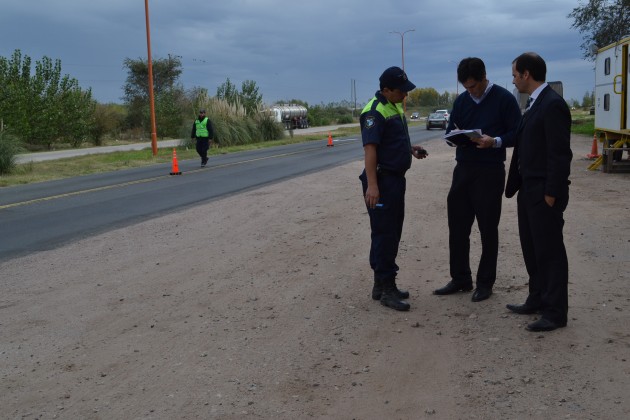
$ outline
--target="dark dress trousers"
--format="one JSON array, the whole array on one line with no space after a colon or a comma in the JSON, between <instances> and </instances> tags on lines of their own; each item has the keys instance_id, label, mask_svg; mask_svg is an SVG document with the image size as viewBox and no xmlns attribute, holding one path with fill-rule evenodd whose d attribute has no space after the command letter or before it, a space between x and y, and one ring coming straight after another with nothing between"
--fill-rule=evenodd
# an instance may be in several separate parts
<instances>
[{"instance_id":1,"label":"dark dress trousers","mask_svg":"<svg viewBox=\"0 0 630 420\"><path fill-rule=\"evenodd\" d=\"M567 206L569 198L569 178L572 155L570 144L571 115L568 107L563 98L548 86L541 91L530 109L523 116L518 131L516 144L510 166L505 194L509 199L518 191L517 204L519 233L524 260L529 277L529 294L525 304L540 309L543 317L560 325L566 325L568 309L568 263L562 232L564 224L563 213ZM555 198L555 203L551 208L544 199L545 194Z\"/></svg>"}]
</instances>

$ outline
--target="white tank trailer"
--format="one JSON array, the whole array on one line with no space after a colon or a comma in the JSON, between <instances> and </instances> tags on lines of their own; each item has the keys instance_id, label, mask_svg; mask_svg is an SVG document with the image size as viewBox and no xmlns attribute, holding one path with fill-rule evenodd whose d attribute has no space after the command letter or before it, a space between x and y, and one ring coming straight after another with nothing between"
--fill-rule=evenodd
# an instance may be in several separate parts
<instances>
[{"instance_id":1,"label":"white tank trailer","mask_svg":"<svg viewBox=\"0 0 630 420\"><path fill-rule=\"evenodd\" d=\"M275 105L270 109L276 122L284 123L285 129L289 130L299 128L308 128L309 126L307 116L307 108L299 105Z\"/></svg>"}]
</instances>

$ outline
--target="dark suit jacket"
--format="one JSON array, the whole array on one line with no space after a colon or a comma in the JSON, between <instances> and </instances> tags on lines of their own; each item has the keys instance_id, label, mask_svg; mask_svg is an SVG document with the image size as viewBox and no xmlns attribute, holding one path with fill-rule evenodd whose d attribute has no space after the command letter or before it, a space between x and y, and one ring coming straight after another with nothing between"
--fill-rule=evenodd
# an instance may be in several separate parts
<instances>
[{"instance_id":1,"label":"dark suit jacket","mask_svg":"<svg viewBox=\"0 0 630 420\"><path fill-rule=\"evenodd\" d=\"M568 106L561 96L548 86L542 90L530 109L523 116L517 132L517 139L510 166L505 192L506 197L510 198L521 188L522 184L544 184L544 194L554 197L568 197L569 176L572 153L570 146L571 114Z\"/></svg>"}]
</instances>

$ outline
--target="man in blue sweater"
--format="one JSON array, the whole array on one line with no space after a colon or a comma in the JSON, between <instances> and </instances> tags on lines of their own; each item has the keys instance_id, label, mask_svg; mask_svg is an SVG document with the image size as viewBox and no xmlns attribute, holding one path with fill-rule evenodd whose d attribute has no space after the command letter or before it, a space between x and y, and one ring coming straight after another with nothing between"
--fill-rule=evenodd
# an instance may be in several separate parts
<instances>
[{"instance_id":1,"label":"man in blue sweater","mask_svg":"<svg viewBox=\"0 0 630 420\"><path fill-rule=\"evenodd\" d=\"M469 260L471 228L476 218L481 238L482 250L476 277L476 289L471 297L474 303L490 298L495 280L498 255L498 231L505 180L506 147L513 147L521 114L516 98L507 89L487 81L485 66L481 59L472 57L463 59L458 65L457 74L458 80L466 90L455 99L446 133L456 129L481 129L483 136L474 140L476 146L456 146L456 164L447 201L448 208L450 281L445 286L434 291L435 295L448 295L462 291L467 292L473 289L472 275Z\"/></svg>"}]
</instances>

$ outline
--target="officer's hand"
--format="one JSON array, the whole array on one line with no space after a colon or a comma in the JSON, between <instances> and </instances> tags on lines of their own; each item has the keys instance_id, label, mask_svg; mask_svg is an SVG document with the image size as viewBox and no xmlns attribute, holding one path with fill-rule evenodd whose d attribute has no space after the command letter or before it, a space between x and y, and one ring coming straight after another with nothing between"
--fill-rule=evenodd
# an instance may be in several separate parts
<instances>
[{"instance_id":1,"label":"officer's hand","mask_svg":"<svg viewBox=\"0 0 630 420\"><path fill-rule=\"evenodd\" d=\"M422 147L418 145L413 145L412 148L412 153L415 158L419 159L423 159L427 157L428 156L428 152Z\"/></svg>"},{"instance_id":2,"label":"officer's hand","mask_svg":"<svg viewBox=\"0 0 630 420\"><path fill-rule=\"evenodd\" d=\"M374 209L380 198L380 195L379 190L377 185L371 186L373 185L369 185L366 191L365 198L365 200L367 207L372 209Z\"/></svg>"}]
</instances>

